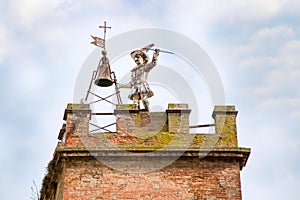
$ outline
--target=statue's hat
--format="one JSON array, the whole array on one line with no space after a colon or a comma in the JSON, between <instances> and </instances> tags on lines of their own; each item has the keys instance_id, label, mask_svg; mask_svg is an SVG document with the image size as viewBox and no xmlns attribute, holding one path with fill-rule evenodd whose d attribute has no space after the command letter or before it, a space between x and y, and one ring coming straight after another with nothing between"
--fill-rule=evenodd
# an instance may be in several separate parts
<instances>
[{"instance_id":1,"label":"statue's hat","mask_svg":"<svg viewBox=\"0 0 300 200\"><path fill-rule=\"evenodd\" d=\"M148 56L144 51L140 50L136 50L132 52L131 53L131 57L135 60L136 60L138 55L140 55L143 59L145 64L146 63L148 62Z\"/></svg>"}]
</instances>

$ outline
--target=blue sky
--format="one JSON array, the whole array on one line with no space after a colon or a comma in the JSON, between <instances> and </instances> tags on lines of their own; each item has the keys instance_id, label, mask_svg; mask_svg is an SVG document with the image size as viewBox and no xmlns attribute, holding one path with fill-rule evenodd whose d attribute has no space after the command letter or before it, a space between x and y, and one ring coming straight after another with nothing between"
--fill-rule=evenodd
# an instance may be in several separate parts
<instances>
[{"instance_id":1,"label":"blue sky","mask_svg":"<svg viewBox=\"0 0 300 200\"><path fill-rule=\"evenodd\" d=\"M101 1L55 0L51 1L11 0L0 2L0 78L1 82L0 127L0 181L1 199L30 199L33 179L40 184L46 170L47 163L51 160L57 141L58 132L63 122L62 117L67 103L73 101L73 91L78 73L84 61L95 48L89 44L91 40L90 35L103 35L97 27L105 20L113 27L108 34L108 38L124 32L142 28L156 28L172 30L185 35L200 45L212 59L222 79L225 91L227 104L234 104L239 112L238 119L238 128L239 146L252 147L252 152L247 164L241 173L242 179L242 191L244 199L297 199L300 186L300 174L298 165L300 161L300 138L299 134L300 106L300 58L300 3L296 0L263 0L193 1L183 0L161 1L156 0L140 1Z\"/></svg>"}]
</instances>

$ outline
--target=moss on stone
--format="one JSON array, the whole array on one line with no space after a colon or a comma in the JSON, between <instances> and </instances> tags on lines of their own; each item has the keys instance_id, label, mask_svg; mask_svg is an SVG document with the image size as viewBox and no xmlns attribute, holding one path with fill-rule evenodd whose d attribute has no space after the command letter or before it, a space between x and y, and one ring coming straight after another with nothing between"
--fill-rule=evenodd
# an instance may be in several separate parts
<instances>
[{"instance_id":1,"label":"moss on stone","mask_svg":"<svg viewBox=\"0 0 300 200\"><path fill-rule=\"evenodd\" d=\"M235 146L235 143L231 144L234 140L234 136L230 137L232 138L223 137L219 134L184 134L168 132L141 132L140 136L135 136L121 135L114 133L97 134L93 134L92 137L96 138L98 144L102 144L99 146L109 149L132 150L147 150L152 151L164 148L165 149L171 148L180 149L187 149L191 148L194 149L198 149L202 147L215 146Z\"/></svg>"},{"instance_id":2,"label":"moss on stone","mask_svg":"<svg viewBox=\"0 0 300 200\"><path fill-rule=\"evenodd\" d=\"M80 104L68 103L67 106L67 110L89 110L90 109L89 104Z\"/></svg>"}]
</instances>

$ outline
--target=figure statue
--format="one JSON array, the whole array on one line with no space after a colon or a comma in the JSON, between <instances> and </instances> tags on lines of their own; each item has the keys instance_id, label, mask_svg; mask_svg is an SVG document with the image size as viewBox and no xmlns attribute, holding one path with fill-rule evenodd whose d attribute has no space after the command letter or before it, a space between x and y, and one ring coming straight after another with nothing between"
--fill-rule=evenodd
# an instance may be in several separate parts
<instances>
[{"instance_id":1,"label":"figure statue","mask_svg":"<svg viewBox=\"0 0 300 200\"><path fill-rule=\"evenodd\" d=\"M149 64L148 61L148 55L142 50L136 50L131 53L131 56L134 60L137 65L131 71L131 81L127 84L119 84L119 88L131 88L131 90L128 96L129 99L133 100L134 104L137 104L139 109L140 107L140 102L141 100L143 104L146 111L149 111L149 105L148 98L152 97L154 94L150 88L150 87L147 81L148 77L148 74L152 68L156 66L157 62L157 59L160 51L159 49L155 49L152 60Z\"/></svg>"},{"instance_id":2,"label":"figure statue","mask_svg":"<svg viewBox=\"0 0 300 200\"><path fill-rule=\"evenodd\" d=\"M109 59L107 57L107 51L106 50L102 50L101 55L102 53L102 58L101 58L98 66L104 66L104 65L108 66L109 64ZM110 72L107 71L105 72L110 74ZM105 68L107 68L106 66Z\"/></svg>"},{"instance_id":3,"label":"figure statue","mask_svg":"<svg viewBox=\"0 0 300 200\"><path fill-rule=\"evenodd\" d=\"M98 73L98 79L95 80L95 84L102 87L107 87L112 85L113 83L113 82L111 78L111 72L110 68L109 59L107 57L107 52L108 51L104 50L100 53L102 53L102 57L98 65L97 72L95 73Z\"/></svg>"}]
</instances>

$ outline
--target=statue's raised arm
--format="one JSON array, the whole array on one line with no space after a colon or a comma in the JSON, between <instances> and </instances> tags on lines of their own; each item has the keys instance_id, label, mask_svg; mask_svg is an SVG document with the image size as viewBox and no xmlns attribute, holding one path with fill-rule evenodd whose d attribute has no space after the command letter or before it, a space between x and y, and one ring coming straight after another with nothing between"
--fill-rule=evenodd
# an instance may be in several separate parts
<instances>
[{"instance_id":1,"label":"statue's raised arm","mask_svg":"<svg viewBox=\"0 0 300 200\"><path fill-rule=\"evenodd\" d=\"M157 62L157 59L160 51L159 49L155 49L155 51L153 55L152 60L149 64L148 61L148 55L145 53L150 49L144 48L140 49L142 50L136 50L132 52L130 54L133 60L135 61L136 65L131 71L131 80L129 83L125 84L118 84L118 88L131 88L131 90L128 96L129 99L133 100L134 104L137 104L138 108L140 108L140 101L142 101L144 106L145 110L149 111L149 105L148 98L152 97L154 94L150 88L150 87L148 83L148 74L152 68L156 66ZM150 46L152 47L154 44Z\"/></svg>"}]
</instances>

